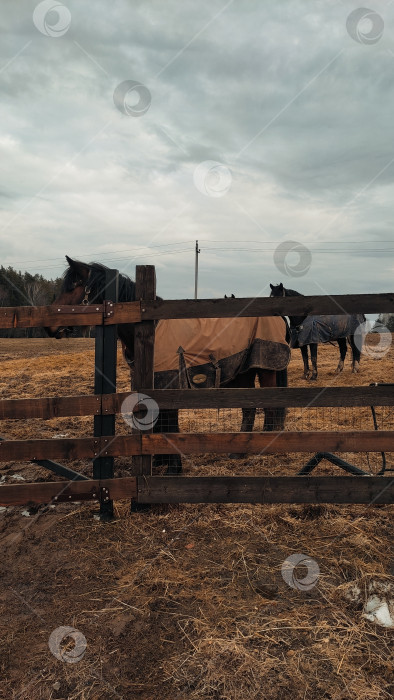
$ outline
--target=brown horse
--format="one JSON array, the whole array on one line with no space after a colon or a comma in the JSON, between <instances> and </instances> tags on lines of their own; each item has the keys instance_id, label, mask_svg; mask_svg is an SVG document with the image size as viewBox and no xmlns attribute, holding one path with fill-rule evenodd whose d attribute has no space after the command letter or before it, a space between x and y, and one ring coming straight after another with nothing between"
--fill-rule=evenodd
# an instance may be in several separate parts
<instances>
[{"instance_id":1,"label":"brown horse","mask_svg":"<svg viewBox=\"0 0 394 700\"><path fill-rule=\"evenodd\" d=\"M286 323L281 317L243 318L233 319L193 319L160 321L156 326L155 355L155 388L167 388L224 386L234 388L254 388L257 375L261 387L287 386L287 367L290 357L290 351L286 335ZM68 267L63 276L63 284L59 295L52 305L69 304L73 305L99 303L104 300L106 266L98 263L85 263L73 260L67 256ZM153 432L167 433L179 432L178 409L160 410ZM121 341L126 361L132 370L134 355L134 324L118 324L118 337ZM272 409L265 408L264 430L282 430L284 426L285 408ZM119 274L118 302L135 301L135 283L124 274ZM155 456L154 463L167 465L168 475L182 472L181 454ZM241 432L253 431L256 408L243 409ZM73 328L53 326L45 329L49 336L59 338L70 335Z\"/></svg>"}]
</instances>

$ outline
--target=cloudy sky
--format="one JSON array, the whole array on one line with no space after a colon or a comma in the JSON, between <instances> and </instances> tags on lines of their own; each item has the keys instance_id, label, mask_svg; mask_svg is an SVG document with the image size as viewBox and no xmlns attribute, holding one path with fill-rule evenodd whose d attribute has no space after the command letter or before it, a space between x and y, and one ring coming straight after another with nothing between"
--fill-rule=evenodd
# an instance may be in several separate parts
<instances>
[{"instance_id":1,"label":"cloudy sky","mask_svg":"<svg viewBox=\"0 0 394 700\"><path fill-rule=\"evenodd\" d=\"M0 264L55 277L64 271L64 254L87 261L96 260L134 276L136 264L156 264L159 294L169 299L194 296L194 248L199 239L199 297L268 295L269 282L280 282L305 294L392 291L394 239L393 222L394 176L394 3L368 0L368 11L351 1L200 0L121 0L85 2L78 0L2 0L0 18L2 39L0 49Z\"/></svg>"}]
</instances>

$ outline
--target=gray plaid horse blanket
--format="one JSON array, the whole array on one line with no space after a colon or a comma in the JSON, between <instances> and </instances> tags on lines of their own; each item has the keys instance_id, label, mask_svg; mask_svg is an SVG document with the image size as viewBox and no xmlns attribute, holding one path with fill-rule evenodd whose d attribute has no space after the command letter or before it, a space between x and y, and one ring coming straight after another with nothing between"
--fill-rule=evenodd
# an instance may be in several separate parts
<instances>
[{"instance_id":1,"label":"gray plaid horse blanket","mask_svg":"<svg viewBox=\"0 0 394 700\"><path fill-rule=\"evenodd\" d=\"M358 327L366 321L364 314L354 314L352 315L339 315L307 316L303 322L297 328L292 334L291 343L291 347L295 348L316 343L325 343L349 336L354 335Z\"/></svg>"}]
</instances>

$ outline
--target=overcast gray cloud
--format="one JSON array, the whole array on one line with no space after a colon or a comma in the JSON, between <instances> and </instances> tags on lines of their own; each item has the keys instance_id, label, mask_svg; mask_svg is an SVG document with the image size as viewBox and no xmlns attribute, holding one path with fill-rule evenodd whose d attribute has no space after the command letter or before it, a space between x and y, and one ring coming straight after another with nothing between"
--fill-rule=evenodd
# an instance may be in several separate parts
<instances>
[{"instance_id":1,"label":"overcast gray cloud","mask_svg":"<svg viewBox=\"0 0 394 700\"><path fill-rule=\"evenodd\" d=\"M194 241L201 241L199 295L206 298L232 292L241 297L267 293L269 282L282 282L305 293L378 292L392 289L394 237L393 220L394 6L385 1L368 3L369 13L346 28L349 15L360 7L357 2L253 2L127 1L83 3L74 0L40 3L35 0L3 0L0 24L2 35L0 67L1 102L0 167L0 263L55 277L64 269L64 255L98 260L134 275L134 264L156 264L159 294L171 298L194 295ZM274 264L275 247L287 240L297 241L311 251L311 264L302 276L286 278ZM146 86L152 98L142 116L128 116L115 106L113 96L116 87L128 79ZM200 182L198 166L208 160L224 164ZM129 93L128 109L136 108L137 92ZM290 266L298 261L296 253L289 254Z\"/></svg>"}]
</instances>

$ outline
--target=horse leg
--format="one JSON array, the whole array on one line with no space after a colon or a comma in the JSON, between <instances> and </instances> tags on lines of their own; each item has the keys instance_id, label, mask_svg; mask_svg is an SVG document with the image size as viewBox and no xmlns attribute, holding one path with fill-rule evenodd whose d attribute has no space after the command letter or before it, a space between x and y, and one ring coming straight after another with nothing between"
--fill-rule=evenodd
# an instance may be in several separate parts
<instances>
[{"instance_id":1,"label":"horse leg","mask_svg":"<svg viewBox=\"0 0 394 700\"><path fill-rule=\"evenodd\" d=\"M301 346L302 360L303 358L304 368L304 373L303 378L307 380L309 378L310 374L309 364L308 357L308 347L306 344L305 346Z\"/></svg>"},{"instance_id":2,"label":"horse leg","mask_svg":"<svg viewBox=\"0 0 394 700\"><path fill-rule=\"evenodd\" d=\"M352 372L355 373L359 372L359 368L361 355L361 350L357 345L355 342L354 337L352 334L349 338L350 343L352 351Z\"/></svg>"},{"instance_id":3,"label":"horse leg","mask_svg":"<svg viewBox=\"0 0 394 700\"><path fill-rule=\"evenodd\" d=\"M273 423L275 431L283 431L285 426L285 421L287 412L287 408L283 407L277 407L279 408L271 409L273 412ZM287 369L276 371L276 387L288 387L288 374ZM260 382L260 386L262 386L261 381Z\"/></svg>"},{"instance_id":4,"label":"horse leg","mask_svg":"<svg viewBox=\"0 0 394 700\"><path fill-rule=\"evenodd\" d=\"M250 371L237 375L228 386L230 388L254 388L255 384L255 370L250 370ZM253 432L256 410L255 408L242 408L242 420L240 432ZM247 456L243 453L231 453L229 456L230 459L238 459Z\"/></svg>"},{"instance_id":5,"label":"horse leg","mask_svg":"<svg viewBox=\"0 0 394 700\"><path fill-rule=\"evenodd\" d=\"M337 340L340 352L340 357L336 372L338 374L343 371L345 358L346 358L347 350L347 339L345 338L340 338Z\"/></svg>"},{"instance_id":6,"label":"horse leg","mask_svg":"<svg viewBox=\"0 0 394 700\"><path fill-rule=\"evenodd\" d=\"M263 431L280 431L284 429L285 417L286 410L284 407L276 408L267 408L264 409L265 418L264 420ZM270 370L257 370L260 386L261 387L268 387L287 386L287 371L278 372Z\"/></svg>"},{"instance_id":7,"label":"horse leg","mask_svg":"<svg viewBox=\"0 0 394 700\"><path fill-rule=\"evenodd\" d=\"M316 380L318 375L317 366L317 343L312 343L310 346L312 370L311 380Z\"/></svg>"},{"instance_id":8,"label":"horse leg","mask_svg":"<svg viewBox=\"0 0 394 700\"><path fill-rule=\"evenodd\" d=\"M179 432L178 411L177 409L166 409L160 411L156 422L153 428L153 433L168 433ZM153 456L153 466L163 465L167 467L165 474L168 475L176 475L182 473L182 463L181 456L178 452L174 454L158 454Z\"/></svg>"}]
</instances>

